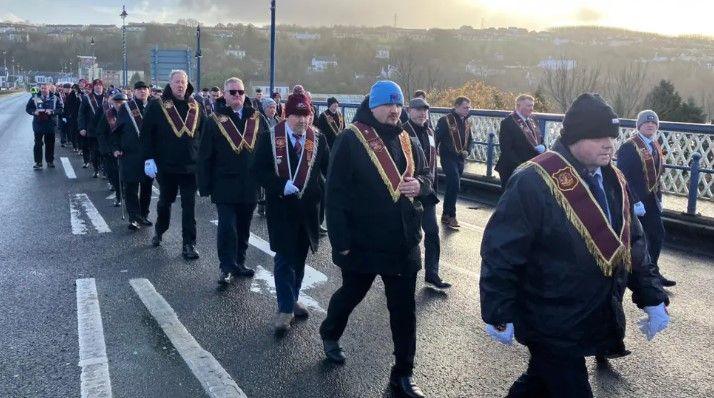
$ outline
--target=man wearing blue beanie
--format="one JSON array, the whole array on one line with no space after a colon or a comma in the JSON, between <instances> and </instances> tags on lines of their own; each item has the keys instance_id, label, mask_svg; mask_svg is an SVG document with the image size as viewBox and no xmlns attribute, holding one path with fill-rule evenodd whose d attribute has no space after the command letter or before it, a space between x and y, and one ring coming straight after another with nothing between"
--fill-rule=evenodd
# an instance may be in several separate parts
<instances>
[{"instance_id":1,"label":"man wearing blue beanie","mask_svg":"<svg viewBox=\"0 0 714 398\"><path fill-rule=\"evenodd\" d=\"M425 396L412 380L416 343L415 287L417 274L421 267L420 253L422 206L415 198L432 194L432 184L428 164L418 141L403 130L399 119L404 99L400 86L390 81L378 81L355 113L354 122L338 135L333 145L326 186L326 216L334 263L341 268L342 285L331 298L326 317L320 328L325 354L329 361L341 364L347 359L339 343L351 313L366 295L376 277L380 276L384 283L394 347L395 363L391 371L390 384L397 393L409 397Z\"/></svg>"}]
</instances>

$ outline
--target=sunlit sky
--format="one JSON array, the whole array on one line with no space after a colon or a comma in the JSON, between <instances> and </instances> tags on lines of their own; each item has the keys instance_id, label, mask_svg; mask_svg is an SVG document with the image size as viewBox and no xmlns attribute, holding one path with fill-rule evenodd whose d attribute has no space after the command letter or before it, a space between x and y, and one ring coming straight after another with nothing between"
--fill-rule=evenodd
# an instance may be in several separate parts
<instances>
[{"instance_id":1,"label":"sunlit sky","mask_svg":"<svg viewBox=\"0 0 714 398\"><path fill-rule=\"evenodd\" d=\"M672 35L695 34L714 37L714 24L713 20L714 0L678 0L674 1L642 0L390 0L277 0L278 22L310 26L349 25L363 25L367 26L394 25L395 13L398 27L423 28L455 28L468 24L475 28L516 26L536 30L543 30L554 26L599 25ZM269 22L269 0L136 0L114 1L78 0L0 0L0 20L29 21L34 23L121 24L119 16L122 4L126 4L129 15L127 22L174 22L181 18L194 18L205 24L237 22L263 24Z\"/></svg>"}]
</instances>

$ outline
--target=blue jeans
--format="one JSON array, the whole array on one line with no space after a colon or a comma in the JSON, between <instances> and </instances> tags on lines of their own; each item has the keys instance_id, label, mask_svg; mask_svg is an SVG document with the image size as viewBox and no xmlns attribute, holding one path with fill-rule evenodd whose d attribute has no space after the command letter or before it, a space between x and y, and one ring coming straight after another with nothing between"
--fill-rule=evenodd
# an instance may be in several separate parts
<instances>
[{"instance_id":1,"label":"blue jeans","mask_svg":"<svg viewBox=\"0 0 714 398\"><path fill-rule=\"evenodd\" d=\"M454 155L449 155L440 157L442 169L445 175L446 183L443 206L443 210L442 214L453 217L456 217L456 205L457 197L460 191L460 180L464 170L464 161Z\"/></svg>"},{"instance_id":2,"label":"blue jeans","mask_svg":"<svg viewBox=\"0 0 714 398\"><path fill-rule=\"evenodd\" d=\"M292 254L276 253L274 259L274 276L279 313L293 313L294 305L298 299L304 274L305 262L309 246L307 242L299 250L297 254Z\"/></svg>"},{"instance_id":3,"label":"blue jeans","mask_svg":"<svg viewBox=\"0 0 714 398\"><path fill-rule=\"evenodd\" d=\"M256 203L217 203L216 206L218 217L217 240L217 251L220 262L220 268L222 272L231 272L235 270L238 265L244 266L247 248L249 244L250 228L253 213L256 207Z\"/></svg>"},{"instance_id":4,"label":"blue jeans","mask_svg":"<svg viewBox=\"0 0 714 398\"><path fill-rule=\"evenodd\" d=\"M440 243L439 230L436 217L436 204L424 204L423 206L424 210L422 218L422 228L424 232L425 260L425 278L437 278L439 274Z\"/></svg>"}]
</instances>

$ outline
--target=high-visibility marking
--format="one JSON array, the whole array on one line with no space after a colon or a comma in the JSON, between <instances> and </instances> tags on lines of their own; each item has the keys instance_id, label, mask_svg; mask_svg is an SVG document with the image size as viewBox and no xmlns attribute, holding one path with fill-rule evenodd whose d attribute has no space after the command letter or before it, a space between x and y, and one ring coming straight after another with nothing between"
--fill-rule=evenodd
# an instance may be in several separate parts
<instances>
[{"instance_id":1,"label":"high-visibility marking","mask_svg":"<svg viewBox=\"0 0 714 398\"><path fill-rule=\"evenodd\" d=\"M106 222L92 202L86 194L82 193L80 194L73 194L70 198L70 217L72 233L76 235L82 235L87 234L89 230L85 221L83 215L88 219L98 233L104 233L111 232L111 230Z\"/></svg>"},{"instance_id":2,"label":"high-visibility marking","mask_svg":"<svg viewBox=\"0 0 714 398\"><path fill-rule=\"evenodd\" d=\"M150 313L165 333L209 396L216 398L246 398L246 396L236 383L210 352L203 349L195 339L182 324L174 311L168 303L155 289L151 282L143 278L130 280L130 284Z\"/></svg>"},{"instance_id":3,"label":"high-visibility marking","mask_svg":"<svg viewBox=\"0 0 714 398\"><path fill-rule=\"evenodd\" d=\"M69 179L76 179L77 177L72 165L67 157L62 157L60 158L66 177Z\"/></svg>"},{"instance_id":4,"label":"high-visibility marking","mask_svg":"<svg viewBox=\"0 0 714 398\"><path fill-rule=\"evenodd\" d=\"M76 294L78 329L79 351L79 361L77 365L81 367L80 386L81 398L112 398L112 391L101 315L98 297L94 278L76 279Z\"/></svg>"}]
</instances>

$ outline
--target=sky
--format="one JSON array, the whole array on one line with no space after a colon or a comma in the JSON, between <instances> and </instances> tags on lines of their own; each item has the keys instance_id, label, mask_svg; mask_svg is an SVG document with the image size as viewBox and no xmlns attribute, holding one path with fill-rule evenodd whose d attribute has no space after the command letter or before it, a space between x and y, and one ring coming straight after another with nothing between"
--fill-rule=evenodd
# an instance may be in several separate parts
<instances>
[{"instance_id":1,"label":"sky","mask_svg":"<svg viewBox=\"0 0 714 398\"><path fill-rule=\"evenodd\" d=\"M714 3L710 0L437 0L277 0L277 23L310 26L355 25L373 26L394 25L396 14L396 26L406 28L457 28L463 25L469 25L475 28L516 26L533 30L543 30L556 26L595 25L672 35L694 34L714 37L714 25L711 21ZM29 21L33 23L104 24L121 24L120 14L122 4L126 4L128 15L127 22L174 22L182 18L192 18L209 25L220 23L252 23L262 25L270 22L269 0L126 0L122 1L90 0L0 0L0 21Z\"/></svg>"}]
</instances>

